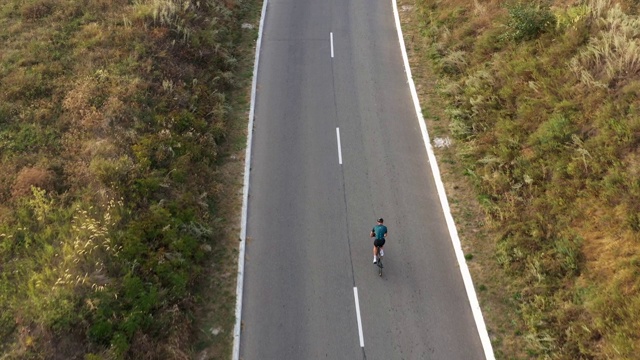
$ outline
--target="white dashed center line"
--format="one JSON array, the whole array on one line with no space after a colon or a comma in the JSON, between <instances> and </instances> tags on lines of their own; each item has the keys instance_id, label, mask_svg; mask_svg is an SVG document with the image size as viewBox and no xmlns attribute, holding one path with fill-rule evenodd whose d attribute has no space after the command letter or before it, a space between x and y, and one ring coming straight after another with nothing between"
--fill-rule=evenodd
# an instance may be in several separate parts
<instances>
[{"instance_id":1,"label":"white dashed center line","mask_svg":"<svg viewBox=\"0 0 640 360\"><path fill-rule=\"evenodd\" d=\"M339 128L336 128L337 138L338 153L339 159L339 164L342 165L342 158L341 145L340 132Z\"/></svg>"},{"instance_id":2,"label":"white dashed center line","mask_svg":"<svg viewBox=\"0 0 640 360\"><path fill-rule=\"evenodd\" d=\"M333 38L333 34L334 33L330 32L330 36L331 50L331 58L334 58L334 53Z\"/></svg>"},{"instance_id":3,"label":"white dashed center line","mask_svg":"<svg viewBox=\"0 0 640 360\"><path fill-rule=\"evenodd\" d=\"M364 347L364 343L362 325L360 313L359 301L357 287L354 287L355 304L356 308L357 320L359 335L360 346L363 348Z\"/></svg>"}]
</instances>

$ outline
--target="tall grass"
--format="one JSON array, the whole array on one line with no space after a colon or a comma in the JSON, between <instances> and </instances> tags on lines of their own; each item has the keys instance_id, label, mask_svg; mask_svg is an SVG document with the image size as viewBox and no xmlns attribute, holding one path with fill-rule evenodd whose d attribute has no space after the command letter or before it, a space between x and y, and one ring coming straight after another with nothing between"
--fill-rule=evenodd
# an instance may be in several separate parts
<instances>
[{"instance_id":1,"label":"tall grass","mask_svg":"<svg viewBox=\"0 0 640 360\"><path fill-rule=\"evenodd\" d=\"M593 1L589 8L589 16L597 25L597 35L591 39L588 45L583 49L570 61L570 69L579 77L583 84L592 87L620 87L620 83L624 83L628 77L636 75L640 70L640 18L636 15L629 15L623 12L620 4L609 4L603 1Z\"/></svg>"}]
</instances>

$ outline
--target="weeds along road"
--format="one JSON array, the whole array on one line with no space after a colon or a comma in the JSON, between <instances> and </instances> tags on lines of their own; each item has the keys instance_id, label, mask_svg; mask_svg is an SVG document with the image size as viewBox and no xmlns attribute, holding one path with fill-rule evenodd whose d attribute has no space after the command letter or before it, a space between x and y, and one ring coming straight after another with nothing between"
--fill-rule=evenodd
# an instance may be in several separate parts
<instances>
[{"instance_id":1,"label":"weeds along road","mask_svg":"<svg viewBox=\"0 0 640 360\"><path fill-rule=\"evenodd\" d=\"M484 359L484 355L437 194L403 68L391 2L374 0L270 0L267 8L259 66L249 199L240 358L245 359ZM372 240L367 236L377 217L383 217L389 229L382 279L372 263Z\"/></svg>"}]
</instances>

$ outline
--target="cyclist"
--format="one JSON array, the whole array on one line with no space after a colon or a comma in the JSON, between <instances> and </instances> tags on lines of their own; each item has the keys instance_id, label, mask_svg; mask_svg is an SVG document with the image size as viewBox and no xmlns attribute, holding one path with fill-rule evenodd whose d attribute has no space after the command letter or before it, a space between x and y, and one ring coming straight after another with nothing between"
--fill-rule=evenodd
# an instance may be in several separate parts
<instances>
[{"instance_id":1,"label":"cyclist","mask_svg":"<svg viewBox=\"0 0 640 360\"><path fill-rule=\"evenodd\" d=\"M381 248L380 249L380 257L384 256L383 247L385 243L385 239L387 235L387 227L382 223L384 222L383 218L379 218L376 225L371 229L370 237L374 237L373 250L373 263L376 264L377 262L377 247Z\"/></svg>"}]
</instances>

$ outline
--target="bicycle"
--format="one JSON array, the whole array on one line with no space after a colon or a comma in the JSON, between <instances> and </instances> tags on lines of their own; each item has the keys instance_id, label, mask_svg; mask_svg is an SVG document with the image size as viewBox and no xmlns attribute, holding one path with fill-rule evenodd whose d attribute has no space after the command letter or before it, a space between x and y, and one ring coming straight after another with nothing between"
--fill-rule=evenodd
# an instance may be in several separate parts
<instances>
[{"instance_id":1,"label":"bicycle","mask_svg":"<svg viewBox=\"0 0 640 360\"><path fill-rule=\"evenodd\" d=\"M382 247L378 246L376 246L376 250L377 255L376 256L376 262L375 264L378 268L378 273L381 278L382 275L382 270L384 266L383 265L382 261L383 255L381 255Z\"/></svg>"}]
</instances>

